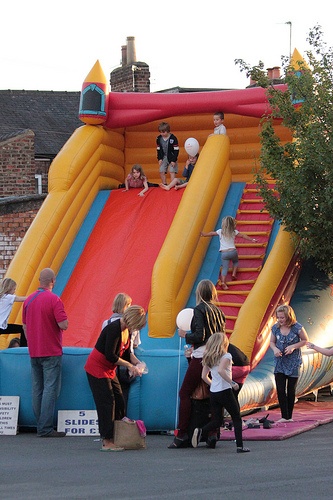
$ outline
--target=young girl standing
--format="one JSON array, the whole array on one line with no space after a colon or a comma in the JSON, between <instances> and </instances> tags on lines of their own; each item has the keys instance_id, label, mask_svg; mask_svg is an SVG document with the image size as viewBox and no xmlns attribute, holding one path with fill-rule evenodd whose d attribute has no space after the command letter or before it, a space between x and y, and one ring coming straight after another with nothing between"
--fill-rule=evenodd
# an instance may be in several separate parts
<instances>
[{"instance_id":1,"label":"young girl standing","mask_svg":"<svg viewBox=\"0 0 333 500\"><path fill-rule=\"evenodd\" d=\"M17 284L13 279L9 278L4 278L0 285L0 334L8 334L19 333L21 336L20 342L20 346L27 346L27 342L25 336L22 325L14 324L8 324L8 318L11 312L14 302L24 302L26 298L25 296L19 296L15 295L16 288Z\"/></svg>"},{"instance_id":2,"label":"young girl standing","mask_svg":"<svg viewBox=\"0 0 333 500\"><path fill-rule=\"evenodd\" d=\"M245 453L251 451L247 448L243 447L242 430L242 421L240 413L240 409L238 401L234 394L239 388L238 384L232 380L232 356L228 351L229 341L225 333L219 332L209 338L206 347L202 362L203 367L202 372L202 378L210 387L210 401L212 413L212 418L210 422L201 429L197 427L194 431L192 439L192 446L197 448L202 436L209 448L214 448L217 440L216 429L220 429L223 419L223 407L227 410L231 417L233 422L237 449L237 453Z\"/></svg>"},{"instance_id":3,"label":"young girl standing","mask_svg":"<svg viewBox=\"0 0 333 500\"><path fill-rule=\"evenodd\" d=\"M276 316L277 322L273 326L271 332L270 346L274 353L275 368L274 373L276 383L277 393L282 418L278 422L283 422L292 421L292 417L296 393L296 387L299 375L299 369L302 362L301 349L309 339L303 326L297 322L295 314L292 308L288 305L281 305L276 310Z\"/></svg>"},{"instance_id":4,"label":"young girl standing","mask_svg":"<svg viewBox=\"0 0 333 500\"><path fill-rule=\"evenodd\" d=\"M220 240L220 248L222 263L221 284L223 290L227 290L226 277L228 272L229 262L231 260L233 264L232 275L232 280L237 280L236 276L238 267L238 253L235 244L235 237L238 236L252 242L257 242L257 240L247 235L236 230L236 221L232 216L227 216L222 219L221 229L215 231L205 232L201 232L201 236L206 237L219 236Z\"/></svg>"}]
</instances>

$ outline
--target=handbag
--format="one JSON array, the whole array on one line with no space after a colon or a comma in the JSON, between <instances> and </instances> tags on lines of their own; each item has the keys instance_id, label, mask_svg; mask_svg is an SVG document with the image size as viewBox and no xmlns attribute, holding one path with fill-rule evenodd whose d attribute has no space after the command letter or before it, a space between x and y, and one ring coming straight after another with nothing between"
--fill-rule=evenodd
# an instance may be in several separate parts
<instances>
[{"instance_id":1,"label":"handbag","mask_svg":"<svg viewBox=\"0 0 333 500\"><path fill-rule=\"evenodd\" d=\"M202 379L201 381L193 392L191 396L192 399L199 400L204 400L209 398L210 396L210 389L208 384L206 384Z\"/></svg>"},{"instance_id":2,"label":"handbag","mask_svg":"<svg viewBox=\"0 0 333 500\"><path fill-rule=\"evenodd\" d=\"M145 436L145 432L140 431L136 421L125 418L125 420L115 420L114 425L114 444L125 449L125 450L144 449L146 448Z\"/></svg>"}]
</instances>

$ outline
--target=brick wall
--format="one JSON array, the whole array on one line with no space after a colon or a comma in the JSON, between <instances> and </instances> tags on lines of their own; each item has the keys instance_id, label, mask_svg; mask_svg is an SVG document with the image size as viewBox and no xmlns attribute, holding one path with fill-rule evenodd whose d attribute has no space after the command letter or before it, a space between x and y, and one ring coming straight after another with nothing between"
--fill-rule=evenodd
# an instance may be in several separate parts
<instances>
[{"instance_id":1,"label":"brick wall","mask_svg":"<svg viewBox=\"0 0 333 500\"><path fill-rule=\"evenodd\" d=\"M16 136L3 141L0 144L0 198L10 196L23 196L36 193L35 178L34 138L35 136L31 130L26 130Z\"/></svg>"},{"instance_id":2,"label":"brick wall","mask_svg":"<svg viewBox=\"0 0 333 500\"><path fill-rule=\"evenodd\" d=\"M45 197L45 195L40 196L36 195L13 199L0 200L0 279L3 278L10 263L14 255L26 232L30 226L40 207Z\"/></svg>"},{"instance_id":3,"label":"brick wall","mask_svg":"<svg viewBox=\"0 0 333 500\"><path fill-rule=\"evenodd\" d=\"M31 224L45 197L48 189L48 171L50 163L49 159L35 159L34 153L35 135L31 130L26 130L21 133L0 142L0 279L2 279L20 243ZM38 194L36 174L41 176L40 180L43 194Z\"/></svg>"}]
</instances>

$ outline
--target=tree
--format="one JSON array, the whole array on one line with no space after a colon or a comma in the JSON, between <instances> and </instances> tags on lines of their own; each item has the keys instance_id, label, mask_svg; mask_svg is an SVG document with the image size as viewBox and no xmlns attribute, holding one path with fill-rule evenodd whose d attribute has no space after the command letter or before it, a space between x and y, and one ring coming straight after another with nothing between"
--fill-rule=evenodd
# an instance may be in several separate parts
<instances>
[{"instance_id":1,"label":"tree","mask_svg":"<svg viewBox=\"0 0 333 500\"><path fill-rule=\"evenodd\" d=\"M313 258L319 269L327 273L333 273L333 53L332 48L327 49L320 26L316 26L309 32L308 40L311 50L307 51L308 65L303 60L297 61L296 68L291 65L288 57L281 58L286 90L280 90L270 82L261 61L257 66L251 67L241 60L234 61L261 86L267 89L267 95L271 108L271 113L262 119L260 165L256 174L256 179L267 208L272 216L281 221L287 231L291 232L297 240L300 255L304 258ZM290 142L282 143L274 130L275 119L280 119L283 125L290 129L292 137ZM276 182L276 191L270 188L269 178Z\"/></svg>"}]
</instances>

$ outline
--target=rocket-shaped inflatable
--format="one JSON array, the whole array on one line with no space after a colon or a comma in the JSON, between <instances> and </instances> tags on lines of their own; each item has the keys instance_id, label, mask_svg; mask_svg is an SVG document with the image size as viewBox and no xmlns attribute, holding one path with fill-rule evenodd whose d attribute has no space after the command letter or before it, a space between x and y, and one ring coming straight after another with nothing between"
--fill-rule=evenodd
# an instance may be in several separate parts
<instances>
[{"instance_id":1,"label":"rocket-shaped inflatable","mask_svg":"<svg viewBox=\"0 0 333 500\"><path fill-rule=\"evenodd\" d=\"M83 84L81 93L79 115L80 120L87 124L97 125L105 123L107 117L108 95L108 83L104 73L98 60L97 61L87 76Z\"/></svg>"}]
</instances>

